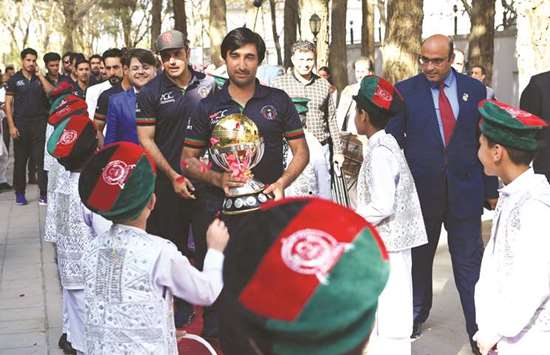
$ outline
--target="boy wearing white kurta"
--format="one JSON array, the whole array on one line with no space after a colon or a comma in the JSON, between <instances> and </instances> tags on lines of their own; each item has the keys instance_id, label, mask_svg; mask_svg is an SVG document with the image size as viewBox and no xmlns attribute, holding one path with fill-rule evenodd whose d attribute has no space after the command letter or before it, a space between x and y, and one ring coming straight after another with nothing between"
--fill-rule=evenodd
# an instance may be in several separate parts
<instances>
[{"instance_id":1,"label":"boy wearing white kurta","mask_svg":"<svg viewBox=\"0 0 550 355\"><path fill-rule=\"evenodd\" d=\"M354 98L356 105L355 123L358 133L369 137L363 163L359 173L357 191L357 212L376 227L389 253L390 267L390 277L379 299L376 321L367 349L369 355L376 354L411 355L410 335L412 331L413 319L411 260L411 248L427 243L427 237L414 182L404 156L396 140L383 130L391 117L404 108L403 99L390 83L376 76L367 76L361 80L359 92Z\"/></svg>"},{"instance_id":2,"label":"boy wearing white kurta","mask_svg":"<svg viewBox=\"0 0 550 355\"><path fill-rule=\"evenodd\" d=\"M207 231L208 250L202 272L194 268L186 257L181 254L172 242L149 234L145 230L146 222L155 204L155 166L142 147L129 142L118 142L105 147L95 155L82 172L79 184L80 197L87 208L115 222L110 230L94 239L83 259L85 280L85 304L86 354L177 354L173 309L173 295L197 305L211 305L217 298L223 286L222 277L223 252L230 236L222 221L215 220Z\"/></svg>"},{"instance_id":3,"label":"boy wearing white kurta","mask_svg":"<svg viewBox=\"0 0 550 355\"><path fill-rule=\"evenodd\" d=\"M482 354L515 355L550 355L550 186L544 175L535 174L529 166L537 149L537 134L548 125L545 121L529 113L509 106L495 100L485 100L480 105L479 110L484 118L481 128L480 146L478 156L487 175L500 176L505 186L499 190L499 198L493 219L491 238L484 251L479 281L476 285L475 296L476 316L479 329L474 336Z\"/></svg>"}]
</instances>

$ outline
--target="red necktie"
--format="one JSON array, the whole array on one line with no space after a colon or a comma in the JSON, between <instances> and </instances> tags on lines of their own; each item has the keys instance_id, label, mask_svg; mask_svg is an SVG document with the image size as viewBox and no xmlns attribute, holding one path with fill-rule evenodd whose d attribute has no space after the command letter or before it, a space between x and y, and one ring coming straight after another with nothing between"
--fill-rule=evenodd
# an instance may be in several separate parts
<instances>
[{"instance_id":1,"label":"red necktie","mask_svg":"<svg viewBox=\"0 0 550 355\"><path fill-rule=\"evenodd\" d=\"M440 117L442 122L444 135L445 147L449 144L452 135L456 124L456 122L452 108L448 99L444 91L445 86L444 82L441 82L439 88L439 105Z\"/></svg>"}]
</instances>

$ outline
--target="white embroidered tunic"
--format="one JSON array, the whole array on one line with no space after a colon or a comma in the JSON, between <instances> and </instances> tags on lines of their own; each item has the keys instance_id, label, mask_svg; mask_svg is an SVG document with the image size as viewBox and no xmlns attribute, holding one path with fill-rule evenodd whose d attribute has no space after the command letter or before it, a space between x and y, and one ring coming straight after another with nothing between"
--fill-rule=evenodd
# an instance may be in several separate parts
<instances>
[{"instance_id":1,"label":"white embroidered tunic","mask_svg":"<svg viewBox=\"0 0 550 355\"><path fill-rule=\"evenodd\" d=\"M491 238L485 249L482 261L480 277L475 290L476 317L479 328L478 336L487 341L505 341L510 348L522 346L523 339L546 339L546 344L529 344L530 354L550 354L550 187L544 175L535 174L531 168L499 191L499 198L493 219ZM529 337L530 334L544 334L538 337ZM524 353L517 350L511 353Z\"/></svg>"},{"instance_id":2,"label":"white embroidered tunic","mask_svg":"<svg viewBox=\"0 0 550 355\"><path fill-rule=\"evenodd\" d=\"M427 236L414 181L400 147L393 136L382 130L377 132L369 138L363 162L358 176L357 195L357 212L376 227L382 238L388 250L392 252L404 250L419 246L427 243Z\"/></svg>"},{"instance_id":3,"label":"white embroidered tunic","mask_svg":"<svg viewBox=\"0 0 550 355\"><path fill-rule=\"evenodd\" d=\"M324 157L322 146L316 138L309 131L304 131L306 140L310 154L310 158L309 162L301 173L292 184L285 189L285 196L318 196L327 199L331 199L330 177L328 165ZM289 148L287 160L288 165L292 159L292 153Z\"/></svg>"},{"instance_id":4,"label":"white embroidered tunic","mask_svg":"<svg viewBox=\"0 0 550 355\"><path fill-rule=\"evenodd\" d=\"M55 223L56 227L56 242L58 266L62 286L67 289L84 289L84 277L82 270L81 259L90 242L95 236L93 229L86 223L86 214L92 213L82 205L78 190L78 184L80 173L76 172L70 172L68 176L63 174L58 177L58 186L56 196L56 202L57 206Z\"/></svg>"},{"instance_id":5,"label":"white embroidered tunic","mask_svg":"<svg viewBox=\"0 0 550 355\"><path fill-rule=\"evenodd\" d=\"M177 354L173 313L172 294L195 305L210 305L216 300L223 286L222 277L223 254L211 249L207 252L202 273L194 268L185 256L180 253L172 242L149 234L138 228L114 223L110 230L92 241L88 252L84 258L86 283L85 294L85 301L87 345L87 354L130 354L134 355L147 354Z\"/></svg>"},{"instance_id":6,"label":"white embroidered tunic","mask_svg":"<svg viewBox=\"0 0 550 355\"><path fill-rule=\"evenodd\" d=\"M67 209L69 206L59 206L57 197L58 193L58 190L64 191L70 174L66 169L55 160L54 160L49 167L48 176L48 184L47 188L48 198L48 202L46 210L44 233L44 241L56 243L57 237L57 223L61 223L63 222L57 213L58 209Z\"/></svg>"}]
</instances>

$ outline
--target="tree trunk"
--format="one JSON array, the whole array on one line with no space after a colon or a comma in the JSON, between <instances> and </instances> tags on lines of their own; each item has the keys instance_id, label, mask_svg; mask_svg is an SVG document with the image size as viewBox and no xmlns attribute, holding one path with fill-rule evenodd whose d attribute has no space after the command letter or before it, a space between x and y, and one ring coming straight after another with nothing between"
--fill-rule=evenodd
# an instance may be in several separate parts
<instances>
[{"instance_id":1,"label":"tree trunk","mask_svg":"<svg viewBox=\"0 0 550 355\"><path fill-rule=\"evenodd\" d=\"M292 66L291 59L291 49L292 45L296 42L297 38L297 28L299 21L299 7L298 0L285 0L284 7L284 65L286 69Z\"/></svg>"},{"instance_id":2,"label":"tree trunk","mask_svg":"<svg viewBox=\"0 0 550 355\"><path fill-rule=\"evenodd\" d=\"M175 23L174 28L184 34L185 38L187 38L188 34L187 29L187 19L185 5L185 0L173 0L174 14Z\"/></svg>"},{"instance_id":3,"label":"tree trunk","mask_svg":"<svg viewBox=\"0 0 550 355\"><path fill-rule=\"evenodd\" d=\"M331 40L332 38L329 54L329 64L332 74L333 82L339 92L348 84L347 71L346 31L346 20L347 0L332 0L332 9Z\"/></svg>"},{"instance_id":4,"label":"tree trunk","mask_svg":"<svg viewBox=\"0 0 550 355\"><path fill-rule=\"evenodd\" d=\"M519 74L519 92L521 93L529 81L531 76L546 71L550 68L550 37L548 36L550 12L550 2L543 0L526 0L517 4L517 32L516 43L517 63Z\"/></svg>"},{"instance_id":5,"label":"tree trunk","mask_svg":"<svg viewBox=\"0 0 550 355\"><path fill-rule=\"evenodd\" d=\"M386 36L384 46L382 51L384 63L383 68L383 77L387 80L393 83L418 74L418 65L417 56L420 51L423 16L423 0L392 0L388 2L388 11Z\"/></svg>"},{"instance_id":6,"label":"tree trunk","mask_svg":"<svg viewBox=\"0 0 550 355\"><path fill-rule=\"evenodd\" d=\"M211 60L217 67L223 64L220 47L224 37L227 32L226 17L226 0L210 0L210 14L209 30L211 53Z\"/></svg>"},{"instance_id":7,"label":"tree trunk","mask_svg":"<svg viewBox=\"0 0 550 355\"><path fill-rule=\"evenodd\" d=\"M468 57L468 66L482 65L486 70L486 81L487 85L491 86L494 48L494 28L495 6L495 0L472 0L471 11L470 15L471 27L470 33L468 37L469 44Z\"/></svg>"},{"instance_id":8,"label":"tree trunk","mask_svg":"<svg viewBox=\"0 0 550 355\"><path fill-rule=\"evenodd\" d=\"M373 0L362 0L362 16L363 20L362 25L362 37L361 55L367 57L374 63L375 48L374 19L375 4L374 4Z\"/></svg>"},{"instance_id":9,"label":"tree trunk","mask_svg":"<svg viewBox=\"0 0 550 355\"><path fill-rule=\"evenodd\" d=\"M73 32L77 26L75 16L75 8L76 4L75 1L69 0L63 0L64 30L65 37L63 45L63 52L65 53L74 50L74 45Z\"/></svg>"},{"instance_id":10,"label":"tree trunk","mask_svg":"<svg viewBox=\"0 0 550 355\"><path fill-rule=\"evenodd\" d=\"M269 0L271 16L272 30L273 40L274 40L277 56L277 64L279 65L283 65L282 58L280 40L277 30L276 17L276 5L275 0Z\"/></svg>"},{"instance_id":11,"label":"tree trunk","mask_svg":"<svg viewBox=\"0 0 550 355\"><path fill-rule=\"evenodd\" d=\"M130 8L122 8L120 12L120 20L122 28L124 41L126 49L127 48L131 48L132 46L131 32L132 28L132 14L129 9Z\"/></svg>"},{"instance_id":12,"label":"tree trunk","mask_svg":"<svg viewBox=\"0 0 550 355\"><path fill-rule=\"evenodd\" d=\"M328 0L302 0L302 7L300 12L301 18L301 26L302 34L301 39L313 41L314 37L311 31L309 21L311 16L315 13L321 18L320 32L317 36L317 67L328 66L328 61L329 49L328 45L329 41L329 21Z\"/></svg>"},{"instance_id":13,"label":"tree trunk","mask_svg":"<svg viewBox=\"0 0 550 355\"><path fill-rule=\"evenodd\" d=\"M152 0L152 10L151 17L152 15L151 31L151 35L150 48L154 51L156 50L155 45L157 39L161 32L161 24L162 0Z\"/></svg>"}]
</instances>

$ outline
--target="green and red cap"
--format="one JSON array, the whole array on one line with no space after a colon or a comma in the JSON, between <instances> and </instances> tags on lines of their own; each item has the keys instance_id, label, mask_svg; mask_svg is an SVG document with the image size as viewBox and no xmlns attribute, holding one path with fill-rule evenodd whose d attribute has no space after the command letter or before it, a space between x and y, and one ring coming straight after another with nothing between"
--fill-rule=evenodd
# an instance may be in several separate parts
<instances>
[{"instance_id":1,"label":"green and red cap","mask_svg":"<svg viewBox=\"0 0 550 355\"><path fill-rule=\"evenodd\" d=\"M87 105L85 101L81 98L77 96L73 95L68 95L62 99L59 103L57 107L50 115L48 119L48 123L54 126L56 126L68 117L81 114L85 114L87 111Z\"/></svg>"},{"instance_id":2,"label":"green and red cap","mask_svg":"<svg viewBox=\"0 0 550 355\"><path fill-rule=\"evenodd\" d=\"M63 80L53 89L52 89L48 95L50 99L50 100L55 101L58 97L63 95L72 93L75 89L73 85L69 81L65 80Z\"/></svg>"},{"instance_id":3,"label":"green and red cap","mask_svg":"<svg viewBox=\"0 0 550 355\"><path fill-rule=\"evenodd\" d=\"M359 103L368 110L383 111L393 115L397 114L403 110L405 106L402 96L394 86L383 78L373 75L368 75L362 79L359 90L357 95L353 96L354 100Z\"/></svg>"},{"instance_id":4,"label":"green and red cap","mask_svg":"<svg viewBox=\"0 0 550 355\"><path fill-rule=\"evenodd\" d=\"M155 188L156 170L155 164L146 152L141 146L128 142L118 142L106 146L95 154L85 167L81 173L79 183L79 192L82 202L91 210L108 219L117 221L136 218L146 206Z\"/></svg>"},{"instance_id":5,"label":"green and red cap","mask_svg":"<svg viewBox=\"0 0 550 355\"><path fill-rule=\"evenodd\" d=\"M540 132L548 126L547 122L541 118L526 111L511 106L496 100L484 100L479 103L478 109L483 117L480 127L481 133L496 143L512 148L525 151L536 151L538 147L537 139Z\"/></svg>"},{"instance_id":6,"label":"green and red cap","mask_svg":"<svg viewBox=\"0 0 550 355\"><path fill-rule=\"evenodd\" d=\"M56 126L47 143L47 152L59 161L67 170L74 171L80 169L84 164L93 154L96 150L98 145L97 136L97 130L93 122L89 119L87 115L74 115L66 119Z\"/></svg>"},{"instance_id":7,"label":"green and red cap","mask_svg":"<svg viewBox=\"0 0 550 355\"><path fill-rule=\"evenodd\" d=\"M372 329L379 295L383 290L389 274L388 255L383 243L375 228L353 211L327 200L306 197L267 202L241 226L240 230L230 232L238 235L227 250L224 265L224 292L237 308L234 315L250 333L242 336L253 339L255 344L265 353L290 355L297 354L346 354L362 347L367 340Z\"/></svg>"}]
</instances>

